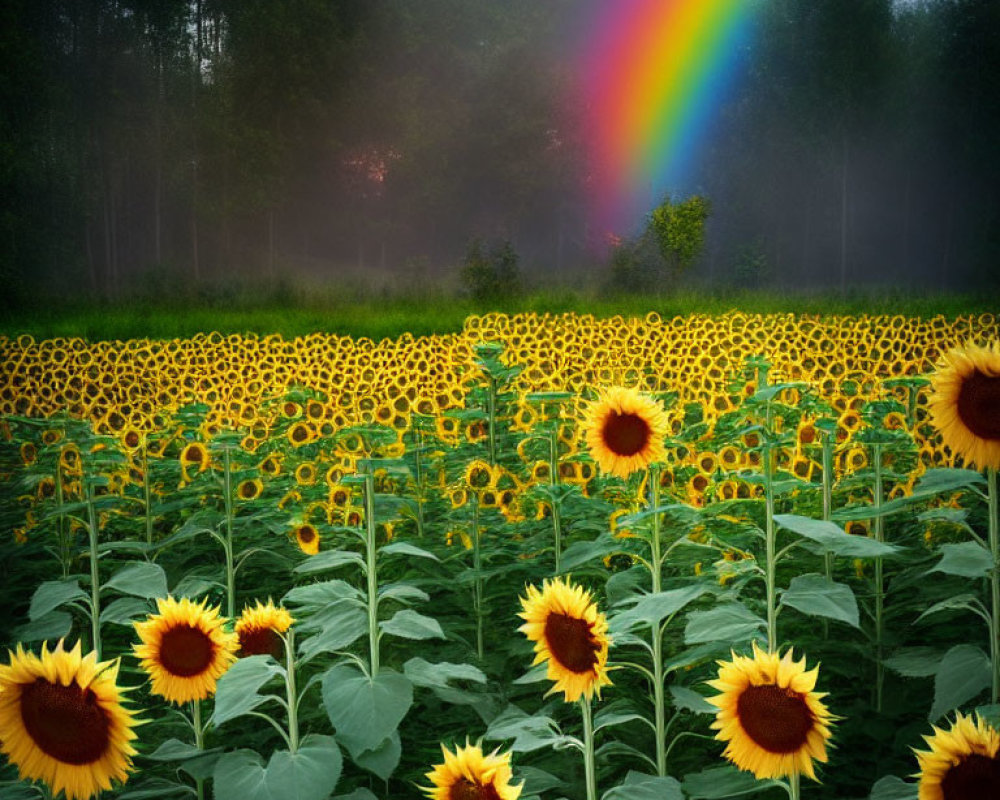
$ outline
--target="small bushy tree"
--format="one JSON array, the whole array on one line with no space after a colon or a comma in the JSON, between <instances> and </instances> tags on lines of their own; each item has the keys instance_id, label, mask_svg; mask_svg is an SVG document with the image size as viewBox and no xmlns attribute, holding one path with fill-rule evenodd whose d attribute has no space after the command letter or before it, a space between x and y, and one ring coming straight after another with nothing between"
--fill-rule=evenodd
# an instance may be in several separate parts
<instances>
[{"instance_id":1,"label":"small bushy tree","mask_svg":"<svg viewBox=\"0 0 1000 800\"><path fill-rule=\"evenodd\" d=\"M509 299L519 296L522 290L522 281L518 264L519 258L511 242L508 239L487 248L480 239L474 239L470 244L465 257L461 271L462 284L476 302L490 302Z\"/></svg>"},{"instance_id":2,"label":"small bushy tree","mask_svg":"<svg viewBox=\"0 0 1000 800\"><path fill-rule=\"evenodd\" d=\"M677 203L668 198L652 211L649 228L653 231L662 254L672 272L680 273L687 269L699 254L704 246L705 232L705 223L711 212L709 200L699 195L695 195Z\"/></svg>"}]
</instances>

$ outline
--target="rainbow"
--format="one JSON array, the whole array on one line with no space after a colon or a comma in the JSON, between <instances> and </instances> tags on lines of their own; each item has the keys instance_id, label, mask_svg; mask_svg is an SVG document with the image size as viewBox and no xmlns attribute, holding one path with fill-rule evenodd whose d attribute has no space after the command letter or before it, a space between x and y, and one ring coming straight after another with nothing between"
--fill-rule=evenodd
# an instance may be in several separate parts
<instances>
[{"instance_id":1,"label":"rainbow","mask_svg":"<svg viewBox=\"0 0 1000 800\"><path fill-rule=\"evenodd\" d=\"M590 161L589 187L594 220L603 235L624 232L636 226L667 194L680 191L692 180L700 151L708 135L711 124L732 85L743 44L749 35L752 0L599 0L585 25L579 73L586 124L584 133Z\"/></svg>"}]
</instances>

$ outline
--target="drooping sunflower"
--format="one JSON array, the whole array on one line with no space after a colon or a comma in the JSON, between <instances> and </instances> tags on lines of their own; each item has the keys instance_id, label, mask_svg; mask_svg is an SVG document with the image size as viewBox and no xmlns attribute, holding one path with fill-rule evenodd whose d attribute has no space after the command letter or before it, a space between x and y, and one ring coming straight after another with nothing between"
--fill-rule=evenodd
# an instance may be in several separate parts
<instances>
[{"instance_id":1,"label":"drooping sunflower","mask_svg":"<svg viewBox=\"0 0 1000 800\"><path fill-rule=\"evenodd\" d=\"M296 540L300 549L308 555L316 555L319 551L320 538L318 533L313 525L308 523L302 523L295 526L293 530Z\"/></svg>"},{"instance_id":2,"label":"drooping sunflower","mask_svg":"<svg viewBox=\"0 0 1000 800\"><path fill-rule=\"evenodd\" d=\"M131 743L137 736L132 729L143 721L133 719L134 711L123 708L120 688L116 684L119 662L97 662L96 652L82 656L79 641L71 651L65 651L61 640L51 653L43 643L40 657L24 651L19 643L16 653L9 653L9 665L0 666L0 749L18 769L20 778L45 781L54 797L63 791L67 800L85 800L112 786L112 781L125 782L132 767L131 756L137 754Z\"/></svg>"},{"instance_id":3,"label":"drooping sunflower","mask_svg":"<svg viewBox=\"0 0 1000 800\"><path fill-rule=\"evenodd\" d=\"M203 472L208 468L210 461L208 450L204 445L198 442L189 442L182 450L179 457L182 469L183 479L186 481L190 481L189 470L195 468L197 473Z\"/></svg>"},{"instance_id":4,"label":"drooping sunflower","mask_svg":"<svg viewBox=\"0 0 1000 800\"><path fill-rule=\"evenodd\" d=\"M556 578L544 580L541 591L532 585L527 587L528 598L519 598L523 609L519 615L526 623L519 628L535 645L535 665L547 661L547 678L556 682L549 693L563 691L565 702L574 702L584 696L589 700L595 693L599 698L601 686L612 685L607 673L608 652L611 641L607 633L608 625L604 614L599 612L589 593L583 587Z\"/></svg>"},{"instance_id":5,"label":"drooping sunflower","mask_svg":"<svg viewBox=\"0 0 1000 800\"><path fill-rule=\"evenodd\" d=\"M458 746L453 754L442 745L444 763L435 765L431 772L426 773L426 777L433 783L433 787L422 787L422 791L432 800L518 800L524 785L511 785L512 773L509 752L501 755L495 750L489 754L484 754L479 746L466 743L465 747Z\"/></svg>"},{"instance_id":6,"label":"drooping sunflower","mask_svg":"<svg viewBox=\"0 0 1000 800\"><path fill-rule=\"evenodd\" d=\"M707 683L723 693L707 700L719 709L713 728L718 729L716 739L727 743L723 755L740 768L752 772L759 779L783 777L798 773L816 780L812 759L827 762L826 743L831 735L829 726L833 718L821 700L826 694L813 691L818 674L818 667L806 672L804 656L799 662L793 661L791 648L782 656L762 651L754 641L752 658L732 654L732 661L720 663L719 678Z\"/></svg>"},{"instance_id":7,"label":"drooping sunflower","mask_svg":"<svg viewBox=\"0 0 1000 800\"><path fill-rule=\"evenodd\" d=\"M236 661L237 635L223 630L227 619L219 615L219 608L206 608L207 601L196 603L187 598L178 599L157 599L158 613L150 615L146 621L133 623L143 644L133 645L134 654L139 658L141 667L150 675L153 692L176 704L204 699L214 693L217 680Z\"/></svg>"},{"instance_id":8,"label":"drooping sunflower","mask_svg":"<svg viewBox=\"0 0 1000 800\"><path fill-rule=\"evenodd\" d=\"M270 599L264 605L258 600L253 607L246 607L234 626L239 643L238 657L242 657L267 653L280 662L284 655L284 647L280 634L287 632L294 620L289 612L284 608L275 606Z\"/></svg>"},{"instance_id":9,"label":"drooping sunflower","mask_svg":"<svg viewBox=\"0 0 1000 800\"><path fill-rule=\"evenodd\" d=\"M931 377L932 392L929 401L932 425L939 431L944 442L952 451L963 456L966 461L981 469L1000 469L1000 341L984 348L970 342L963 346L952 349L942 357L937 370Z\"/></svg>"},{"instance_id":10,"label":"drooping sunflower","mask_svg":"<svg viewBox=\"0 0 1000 800\"><path fill-rule=\"evenodd\" d=\"M263 482L259 479L247 479L242 481L237 485L236 494L240 500L249 501L257 499L263 492Z\"/></svg>"},{"instance_id":11,"label":"drooping sunflower","mask_svg":"<svg viewBox=\"0 0 1000 800\"><path fill-rule=\"evenodd\" d=\"M602 392L598 400L592 403L586 412L582 429L591 454L602 470L623 478L636 471L664 458L665 452L662 440L669 428L669 422L663 410L656 402L633 389L614 387Z\"/></svg>"},{"instance_id":12,"label":"drooping sunflower","mask_svg":"<svg viewBox=\"0 0 1000 800\"><path fill-rule=\"evenodd\" d=\"M931 750L915 752L920 767L919 800L976 800L1000 797L1000 734L979 717L965 717L959 711L955 722L947 732L934 726L934 735L923 737Z\"/></svg>"}]
</instances>

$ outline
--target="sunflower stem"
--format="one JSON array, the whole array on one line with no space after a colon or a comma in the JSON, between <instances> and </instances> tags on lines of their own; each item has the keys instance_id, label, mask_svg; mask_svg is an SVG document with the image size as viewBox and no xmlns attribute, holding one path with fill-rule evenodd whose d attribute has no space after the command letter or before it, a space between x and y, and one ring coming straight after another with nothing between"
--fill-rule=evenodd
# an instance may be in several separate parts
<instances>
[{"instance_id":1,"label":"sunflower stem","mask_svg":"<svg viewBox=\"0 0 1000 800\"><path fill-rule=\"evenodd\" d=\"M584 754L587 800L597 800L596 774L594 746L594 736L591 705L590 699L584 696L579 700L582 713L584 738Z\"/></svg>"},{"instance_id":2,"label":"sunflower stem","mask_svg":"<svg viewBox=\"0 0 1000 800\"><path fill-rule=\"evenodd\" d=\"M102 654L100 622L100 582L98 564L98 538L97 517L94 505L93 488L90 482L86 481L89 551L90 558L91 600L92 650L96 653L96 659L100 663Z\"/></svg>"},{"instance_id":3,"label":"sunflower stem","mask_svg":"<svg viewBox=\"0 0 1000 800\"><path fill-rule=\"evenodd\" d=\"M552 513L554 537L555 575L559 575L561 571L561 519L558 504L553 500L551 509ZM550 433L549 440L550 447L549 482L550 486L558 485L559 481L558 464L558 423Z\"/></svg>"},{"instance_id":4,"label":"sunflower stem","mask_svg":"<svg viewBox=\"0 0 1000 800\"><path fill-rule=\"evenodd\" d=\"M70 545L65 523L65 516L60 510L57 519L60 559L63 579L68 578L70 565ZM55 491L57 503L60 509L64 506L64 493L62 479L62 467L57 463L55 473Z\"/></svg>"},{"instance_id":5,"label":"sunflower stem","mask_svg":"<svg viewBox=\"0 0 1000 800\"><path fill-rule=\"evenodd\" d=\"M424 524L424 516L423 501L424 485L423 468L421 454L423 443L423 438L422 431L418 428L416 432L417 445L414 452L415 464L415 481L417 489L416 503L417 507L416 523L418 538L423 538Z\"/></svg>"},{"instance_id":6,"label":"sunflower stem","mask_svg":"<svg viewBox=\"0 0 1000 800\"><path fill-rule=\"evenodd\" d=\"M884 670L883 662L884 639L884 588L883 559L877 556L874 560L874 578L876 670L875 695L876 699L875 706L876 712L882 712L883 698ZM873 509L875 513L873 529L876 541L880 542L884 541L884 520L881 514L883 491L882 458L882 444L873 443L874 496Z\"/></svg>"},{"instance_id":7,"label":"sunflower stem","mask_svg":"<svg viewBox=\"0 0 1000 800\"><path fill-rule=\"evenodd\" d=\"M800 800L800 774L797 772L792 772L788 778L788 792L790 800Z\"/></svg>"},{"instance_id":8,"label":"sunflower stem","mask_svg":"<svg viewBox=\"0 0 1000 800\"><path fill-rule=\"evenodd\" d=\"M297 750L299 739L298 712L298 703L295 668L294 647L294 629L289 629L285 634L284 643L286 658L286 688L288 704L288 735L290 752L295 753Z\"/></svg>"},{"instance_id":9,"label":"sunflower stem","mask_svg":"<svg viewBox=\"0 0 1000 800\"><path fill-rule=\"evenodd\" d=\"M226 533L225 555L226 561L227 596L227 615L231 620L235 615L235 570L233 560L233 523L230 451L227 446L224 450L224 494Z\"/></svg>"},{"instance_id":10,"label":"sunflower stem","mask_svg":"<svg viewBox=\"0 0 1000 800\"><path fill-rule=\"evenodd\" d=\"M774 653L777 648L777 637L776 622L777 618L776 597L776 535L774 519L774 496L772 487L773 481L771 450L769 442L765 439L764 450L764 480L766 525L765 529L766 541L766 573L767 619L768 652Z\"/></svg>"},{"instance_id":11,"label":"sunflower stem","mask_svg":"<svg viewBox=\"0 0 1000 800\"><path fill-rule=\"evenodd\" d=\"M473 563L476 576L474 583L474 608L476 619L476 649L478 661L482 662L484 655L484 631L482 607L483 602L483 587L480 575L481 569L481 550L478 497L474 491L471 497L473 511L472 538L473 552Z\"/></svg>"},{"instance_id":12,"label":"sunflower stem","mask_svg":"<svg viewBox=\"0 0 1000 800\"><path fill-rule=\"evenodd\" d=\"M832 517L833 462L833 439L830 434L822 433L822 520L830 521ZM834 553L828 550L824 555L825 576L828 582L833 582ZM824 639L828 639L829 629L829 622L825 617L822 622L823 626Z\"/></svg>"},{"instance_id":13,"label":"sunflower stem","mask_svg":"<svg viewBox=\"0 0 1000 800\"><path fill-rule=\"evenodd\" d=\"M204 750L204 730L202 724L201 706L199 700L192 700L192 723L195 739L195 746L197 750ZM203 779L196 778L196 790L198 800L204 800L204 786Z\"/></svg>"},{"instance_id":14,"label":"sunflower stem","mask_svg":"<svg viewBox=\"0 0 1000 800\"><path fill-rule=\"evenodd\" d=\"M654 704L656 763L657 774L662 777L666 775L666 751L665 704L662 644L663 626L656 624L650 627L653 638L652 644ZM661 564L662 560L660 535L661 531L659 513L654 513L652 519L651 554L651 584L653 594L661 592ZM648 469L649 495L650 509L659 508L659 496L660 482L659 465L652 463Z\"/></svg>"},{"instance_id":15,"label":"sunflower stem","mask_svg":"<svg viewBox=\"0 0 1000 800\"><path fill-rule=\"evenodd\" d=\"M997 467L987 467L988 495L988 531L990 548L994 565L991 574L991 614L992 618L991 635L992 686L991 693L991 703L996 704L1000 695L1000 519L998 519L998 505L1000 501L998 494Z\"/></svg>"},{"instance_id":16,"label":"sunflower stem","mask_svg":"<svg viewBox=\"0 0 1000 800\"><path fill-rule=\"evenodd\" d=\"M151 510L151 487L148 466L148 456L144 438L141 445L142 449L142 460L144 503L144 511L146 539L147 545L151 546L153 537L153 520Z\"/></svg>"},{"instance_id":17,"label":"sunflower stem","mask_svg":"<svg viewBox=\"0 0 1000 800\"><path fill-rule=\"evenodd\" d=\"M366 535L365 541L367 572L367 603L369 627L369 654L370 677L373 681L378 676L379 668L378 591L376 557L376 539L374 505L374 475L369 464L364 474L364 492Z\"/></svg>"}]
</instances>

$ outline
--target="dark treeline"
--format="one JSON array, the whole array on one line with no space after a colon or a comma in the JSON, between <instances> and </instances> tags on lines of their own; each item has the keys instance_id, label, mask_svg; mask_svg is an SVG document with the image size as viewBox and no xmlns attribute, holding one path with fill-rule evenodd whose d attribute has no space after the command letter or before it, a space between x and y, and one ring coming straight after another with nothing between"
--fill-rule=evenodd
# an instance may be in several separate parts
<instances>
[{"instance_id":1,"label":"dark treeline","mask_svg":"<svg viewBox=\"0 0 1000 800\"><path fill-rule=\"evenodd\" d=\"M577 95L572 58L582 4L561 0L6 0L0 12L0 66L2 194L0 284L9 303L51 291L113 299L136 291L179 290L203 282L304 275L334 283L374 275L390 276L403 289L454 274L472 239L511 241L529 278L575 281L576 271L596 261L582 197L587 172L578 113L566 100ZM716 283L821 287L867 284L936 289L996 288L1000 237L1000 97L1000 4L992 0L751 0L758 8L757 31L746 57L747 75L710 144L698 189L712 204L707 251L693 273Z\"/></svg>"}]
</instances>

